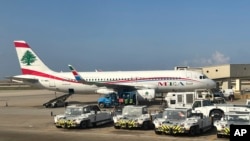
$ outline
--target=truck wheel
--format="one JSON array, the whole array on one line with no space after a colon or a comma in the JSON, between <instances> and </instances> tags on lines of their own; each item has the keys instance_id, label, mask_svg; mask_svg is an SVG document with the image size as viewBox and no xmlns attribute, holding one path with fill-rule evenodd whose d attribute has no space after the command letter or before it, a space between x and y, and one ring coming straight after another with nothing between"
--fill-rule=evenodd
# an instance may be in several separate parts
<instances>
[{"instance_id":1,"label":"truck wheel","mask_svg":"<svg viewBox=\"0 0 250 141\"><path fill-rule=\"evenodd\" d=\"M155 130L155 134L159 135L163 133L159 131L157 131Z\"/></svg>"},{"instance_id":2,"label":"truck wheel","mask_svg":"<svg viewBox=\"0 0 250 141\"><path fill-rule=\"evenodd\" d=\"M115 129L120 129L120 126L114 126Z\"/></svg>"},{"instance_id":3,"label":"truck wheel","mask_svg":"<svg viewBox=\"0 0 250 141\"><path fill-rule=\"evenodd\" d=\"M217 138L222 138L222 135L221 134L217 134Z\"/></svg>"},{"instance_id":4,"label":"truck wheel","mask_svg":"<svg viewBox=\"0 0 250 141\"><path fill-rule=\"evenodd\" d=\"M192 137L193 136L196 134L196 126L195 128L194 126L190 128L189 133Z\"/></svg>"},{"instance_id":5,"label":"truck wheel","mask_svg":"<svg viewBox=\"0 0 250 141\"><path fill-rule=\"evenodd\" d=\"M65 102L64 107L67 107L68 106L68 102Z\"/></svg>"},{"instance_id":6,"label":"truck wheel","mask_svg":"<svg viewBox=\"0 0 250 141\"><path fill-rule=\"evenodd\" d=\"M213 122L217 120L220 120L223 115L223 112L222 111L217 109L218 110L212 110L210 113L210 117L213 117Z\"/></svg>"},{"instance_id":7,"label":"truck wheel","mask_svg":"<svg viewBox=\"0 0 250 141\"><path fill-rule=\"evenodd\" d=\"M144 130L148 130L149 128L149 123L150 122L147 121L143 122L142 129Z\"/></svg>"},{"instance_id":8,"label":"truck wheel","mask_svg":"<svg viewBox=\"0 0 250 141\"><path fill-rule=\"evenodd\" d=\"M105 108L105 104L103 103L99 103L99 107L101 108Z\"/></svg>"},{"instance_id":9,"label":"truck wheel","mask_svg":"<svg viewBox=\"0 0 250 141\"><path fill-rule=\"evenodd\" d=\"M83 129L87 128L87 121L82 121L80 124L80 128Z\"/></svg>"}]
</instances>

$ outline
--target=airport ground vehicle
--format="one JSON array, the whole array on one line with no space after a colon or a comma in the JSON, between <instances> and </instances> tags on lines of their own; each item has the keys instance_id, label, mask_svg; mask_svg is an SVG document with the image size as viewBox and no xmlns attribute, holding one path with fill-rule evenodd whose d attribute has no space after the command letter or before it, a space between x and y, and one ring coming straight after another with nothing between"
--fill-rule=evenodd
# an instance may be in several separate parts
<instances>
[{"instance_id":1,"label":"airport ground vehicle","mask_svg":"<svg viewBox=\"0 0 250 141\"><path fill-rule=\"evenodd\" d=\"M195 100L199 100L203 99L210 100L210 101L218 104L219 103L225 103L225 101L223 97L218 97L216 94L216 98L212 91L208 89L196 89L195 91L185 92L172 92L167 94L165 98L165 101L164 106L172 108L175 107L191 107Z\"/></svg>"},{"instance_id":2,"label":"airport ground vehicle","mask_svg":"<svg viewBox=\"0 0 250 141\"><path fill-rule=\"evenodd\" d=\"M236 97L234 97L234 93L233 89L225 89L221 90L221 91L226 99L228 100L232 100Z\"/></svg>"},{"instance_id":3,"label":"airport ground vehicle","mask_svg":"<svg viewBox=\"0 0 250 141\"><path fill-rule=\"evenodd\" d=\"M112 93L106 94L103 96L99 98L98 99L97 101L100 108L105 108L112 107L120 105L132 105L136 104L136 93L132 92L124 92L122 93Z\"/></svg>"},{"instance_id":4,"label":"airport ground vehicle","mask_svg":"<svg viewBox=\"0 0 250 141\"><path fill-rule=\"evenodd\" d=\"M169 101L173 103L170 103L172 108L179 108L183 107L188 108L192 108L193 110L202 112L205 116L213 117L213 120L219 120L223 115L226 112L234 110L243 111L250 111L250 107L245 105L241 105L227 104L220 104L214 103L209 99L203 99L205 98L198 99L194 99L194 101L193 102L193 97L194 96L186 94L188 95L181 95L179 96L177 95L177 100L173 101ZM183 99L185 100L186 104L184 103L183 105ZM178 99L179 97L181 100ZM185 96L184 97L184 98L181 97ZM188 97L190 96L191 98Z\"/></svg>"},{"instance_id":5,"label":"airport ground vehicle","mask_svg":"<svg viewBox=\"0 0 250 141\"><path fill-rule=\"evenodd\" d=\"M210 102L212 101L206 100L195 100L192 106L192 109L197 111L201 111L204 115L208 116L213 117L214 121L217 120L221 119L221 118L224 114L225 113L231 111L239 111L250 112L250 107L245 105L226 104L214 104Z\"/></svg>"},{"instance_id":6,"label":"airport ground vehicle","mask_svg":"<svg viewBox=\"0 0 250 141\"><path fill-rule=\"evenodd\" d=\"M68 102L67 102L63 100L59 99L59 100L54 101L50 103L46 103L43 105L47 108L51 108L62 107L68 106Z\"/></svg>"},{"instance_id":7,"label":"airport ground vehicle","mask_svg":"<svg viewBox=\"0 0 250 141\"><path fill-rule=\"evenodd\" d=\"M212 128L212 121L210 117L203 115L203 114L196 111L195 112L190 108L166 108L163 112L162 117L160 118L156 118L153 122L155 126L155 133L158 134L168 134L172 135L181 134L189 134L193 136L194 135L200 134L201 132L205 132Z\"/></svg>"},{"instance_id":8,"label":"airport ground vehicle","mask_svg":"<svg viewBox=\"0 0 250 141\"><path fill-rule=\"evenodd\" d=\"M249 106L250 106L250 99L247 99L246 101L246 105Z\"/></svg>"},{"instance_id":9,"label":"airport ground vehicle","mask_svg":"<svg viewBox=\"0 0 250 141\"><path fill-rule=\"evenodd\" d=\"M124 106L122 110L122 114L118 115L115 115L113 118L114 124L114 128L117 129L123 128L124 129L140 128L145 130L149 129L153 129L154 125L152 119L154 119L161 116L161 113L159 112L153 113L149 113L147 106L142 106L130 105L126 105L128 106Z\"/></svg>"},{"instance_id":10,"label":"airport ground vehicle","mask_svg":"<svg viewBox=\"0 0 250 141\"><path fill-rule=\"evenodd\" d=\"M66 102L67 98L71 96L73 93L67 93L69 94L65 94L63 95L50 100L42 105L45 106L43 107L50 108L63 107L68 106L68 102Z\"/></svg>"},{"instance_id":11,"label":"airport ground vehicle","mask_svg":"<svg viewBox=\"0 0 250 141\"><path fill-rule=\"evenodd\" d=\"M229 112L225 113L225 114L222 119L214 122L214 126L216 127L217 131L217 136L218 138L225 137L229 137L230 135L230 125L250 125L250 112L240 112L234 111L236 112L231 111L233 112Z\"/></svg>"},{"instance_id":12,"label":"airport ground vehicle","mask_svg":"<svg viewBox=\"0 0 250 141\"><path fill-rule=\"evenodd\" d=\"M65 112L64 114L56 115L54 118L54 122L56 127L59 128L77 128L75 127L83 128L87 128L95 126L97 126L112 122L112 116L111 112L107 111L101 111L97 105L71 105L66 107Z\"/></svg>"}]
</instances>

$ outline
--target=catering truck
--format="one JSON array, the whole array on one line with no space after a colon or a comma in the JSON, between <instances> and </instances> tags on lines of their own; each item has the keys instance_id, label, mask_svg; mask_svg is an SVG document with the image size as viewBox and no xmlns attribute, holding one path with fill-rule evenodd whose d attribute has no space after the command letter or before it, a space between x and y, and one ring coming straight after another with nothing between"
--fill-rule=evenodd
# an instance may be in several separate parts
<instances>
[{"instance_id":1,"label":"catering truck","mask_svg":"<svg viewBox=\"0 0 250 141\"><path fill-rule=\"evenodd\" d=\"M191 107L195 100L203 100L201 99L209 100L213 103L225 103L225 100L223 96L217 96L215 97L214 93L209 89L196 89L196 90L188 92L170 92L166 95L164 103L164 106L169 108L180 107Z\"/></svg>"}]
</instances>

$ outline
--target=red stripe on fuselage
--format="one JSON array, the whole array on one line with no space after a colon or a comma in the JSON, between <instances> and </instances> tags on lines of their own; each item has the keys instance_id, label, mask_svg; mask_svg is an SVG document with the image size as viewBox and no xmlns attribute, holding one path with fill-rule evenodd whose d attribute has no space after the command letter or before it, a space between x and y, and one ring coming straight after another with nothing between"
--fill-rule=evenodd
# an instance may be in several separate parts
<instances>
[{"instance_id":1,"label":"red stripe on fuselage","mask_svg":"<svg viewBox=\"0 0 250 141\"><path fill-rule=\"evenodd\" d=\"M23 42L14 42L16 48L19 47L26 48L30 48L28 44Z\"/></svg>"},{"instance_id":2,"label":"red stripe on fuselage","mask_svg":"<svg viewBox=\"0 0 250 141\"><path fill-rule=\"evenodd\" d=\"M52 79L64 81L77 83L79 82L74 81L74 79L69 80L67 79L62 78L52 75L37 71L26 69L22 69L22 72L25 76L25 74L30 75L38 76Z\"/></svg>"},{"instance_id":3,"label":"red stripe on fuselage","mask_svg":"<svg viewBox=\"0 0 250 141\"><path fill-rule=\"evenodd\" d=\"M47 78L58 80L70 82L77 83L80 83L73 79L69 80L64 78L62 78L52 75L37 71L26 69L22 69L22 73L25 74L33 75ZM128 80L120 80L116 81L100 82L96 82L98 83L111 84L126 83L140 81L172 81L165 78L172 78L173 77L157 77L153 78L151 77L149 78L144 78ZM186 81L193 81L198 82L200 81L192 79L186 78L180 78L177 80ZM162 79L164 78L167 80L156 80L156 78L160 78Z\"/></svg>"}]
</instances>

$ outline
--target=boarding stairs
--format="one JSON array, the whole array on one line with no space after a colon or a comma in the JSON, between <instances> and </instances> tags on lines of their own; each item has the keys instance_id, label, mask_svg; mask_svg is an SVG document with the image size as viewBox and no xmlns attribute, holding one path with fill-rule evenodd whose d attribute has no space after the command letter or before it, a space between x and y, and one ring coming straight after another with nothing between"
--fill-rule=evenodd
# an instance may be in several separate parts
<instances>
[{"instance_id":1,"label":"boarding stairs","mask_svg":"<svg viewBox=\"0 0 250 141\"><path fill-rule=\"evenodd\" d=\"M65 101L74 93L68 93L63 95L50 100L42 105L47 108L50 107L55 107L52 105L56 105L52 103L60 103L64 102L66 107L66 102Z\"/></svg>"}]
</instances>

